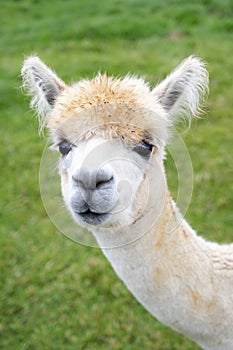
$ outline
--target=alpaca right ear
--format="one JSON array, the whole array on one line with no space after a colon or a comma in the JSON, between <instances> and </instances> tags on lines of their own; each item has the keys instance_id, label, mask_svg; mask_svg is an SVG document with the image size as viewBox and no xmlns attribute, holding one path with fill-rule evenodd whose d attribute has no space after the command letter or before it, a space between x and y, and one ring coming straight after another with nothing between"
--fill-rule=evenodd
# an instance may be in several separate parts
<instances>
[{"instance_id":1,"label":"alpaca right ear","mask_svg":"<svg viewBox=\"0 0 233 350\"><path fill-rule=\"evenodd\" d=\"M208 73L203 62L198 58L194 56L191 56L186 59L169 75L159 84L155 87L152 93L157 100L168 113L171 122L174 124L178 118L183 116L190 121L192 117L201 112L202 105L208 92Z\"/></svg>"},{"instance_id":2,"label":"alpaca right ear","mask_svg":"<svg viewBox=\"0 0 233 350\"><path fill-rule=\"evenodd\" d=\"M26 91L32 98L31 101L30 106L36 110L38 115L40 126L40 130L42 130L46 123L46 117L48 113L52 108L58 95L64 90L66 86L64 82L48 67L36 56L32 56L27 58L24 62L21 73L23 81L23 87Z\"/></svg>"}]
</instances>

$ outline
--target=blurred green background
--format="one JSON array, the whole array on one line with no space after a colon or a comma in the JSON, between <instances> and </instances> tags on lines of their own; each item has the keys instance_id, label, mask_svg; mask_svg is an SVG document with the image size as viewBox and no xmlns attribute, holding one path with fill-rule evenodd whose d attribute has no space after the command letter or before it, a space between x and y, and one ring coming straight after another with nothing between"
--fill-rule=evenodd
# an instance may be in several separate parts
<instances>
[{"instance_id":1,"label":"blurred green background","mask_svg":"<svg viewBox=\"0 0 233 350\"><path fill-rule=\"evenodd\" d=\"M183 135L193 163L194 171L194 192L187 216L188 220L197 231L206 238L220 242L232 242L232 154L233 86L232 82L233 68L233 6L231 0L198 0L194 1L176 0L126 0L84 0L51 1L41 0L2 0L0 8L1 17L0 30L0 103L1 109L0 122L4 147L0 147L0 180L1 184L0 215L0 348L5 350L18 349L22 350L59 349L73 350L120 349L198 350L198 346L162 325L149 315L130 294L114 273L99 249L81 246L67 239L57 231L45 213L40 197L38 181L40 159L46 142L38 136L36 119L28 106L29 101L20 91L20 70L24 57L35 52L68 83L84 77L92 77L100 70L121 76L129 72L145 76L153 85L162 78L182 60L190 54L200 55L207 63L210 74L210 92L207 116L194 122L191 129ZM167 163L168 177L172 183L173 171Z\"/></svg>"}]
</instances>

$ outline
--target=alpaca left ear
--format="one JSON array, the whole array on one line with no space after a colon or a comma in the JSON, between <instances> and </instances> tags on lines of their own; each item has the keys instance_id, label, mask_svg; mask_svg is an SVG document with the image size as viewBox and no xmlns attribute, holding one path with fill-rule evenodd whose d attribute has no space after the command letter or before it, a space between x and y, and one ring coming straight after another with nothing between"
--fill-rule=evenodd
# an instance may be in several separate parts
<instances>
[{"instance_id":1,"label":"alpaca left ear","mask_svg":"<svg viewBox=\"0 0 233 350\"><path fill-rule=\"evenodd\" d=\"M197 115L201 110L202 103L208 92L208 73L203 62L198 57L191 56L186 59L166 78L152 90L152 93L156 99L168 113L172 120L171 121L173 124L177 117L184 116L190 121L193 116Z\"/></svg>"},{"instance_id":2,"label":"alpaca left ear","mask_svg":"<svg viewBox=\"0 0 233 350\"><path fill-rule=\"evenodd\" d=\"M64 82L48 67L36 56L32 56L27 58L24 62L21 72L23 80L23 87L32 98L30 105L32 108L36 109L38 116L40 125L40 129L43 129L46 123L46 117L48 113L52 108L58 95L64 90L66 86Z\"/></svg>"}]
</instances>

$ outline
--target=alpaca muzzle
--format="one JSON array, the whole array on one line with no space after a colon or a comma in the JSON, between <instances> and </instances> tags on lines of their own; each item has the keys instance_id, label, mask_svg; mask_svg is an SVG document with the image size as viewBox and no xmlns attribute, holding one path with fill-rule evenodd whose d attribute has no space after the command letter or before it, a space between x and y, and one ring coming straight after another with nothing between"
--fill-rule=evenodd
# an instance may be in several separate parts
<instances>
[{"instance_id":1,"label":"alpaca muzzle","mask_svg":"<svg viewBox=\"0 0 233 350\"><path fill-rule=\"evenodd\" d=\"M71 209L74 215L78 216L82 221L89 224L96 225L106 221L107 218L109 217L117 202L118 198L116 183L112 169L108 168L104 168L96 169L91 171L82 167L78 172L72 176L72 191L73 193L71 197L70 204Z\"/></svg>"}]
</instances>

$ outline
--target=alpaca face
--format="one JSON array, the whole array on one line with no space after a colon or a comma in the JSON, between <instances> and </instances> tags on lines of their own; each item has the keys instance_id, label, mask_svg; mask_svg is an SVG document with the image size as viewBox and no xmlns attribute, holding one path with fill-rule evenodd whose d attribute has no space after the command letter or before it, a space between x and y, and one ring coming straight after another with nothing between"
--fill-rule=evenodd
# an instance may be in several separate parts
<instances>
[{"instance_id":1,"label":"alpaca face","mask_svg":"<svg viewBox=\"0 0 233 350\"><path fill-rule=\"evenodd\" d=\"M141 216L147 208L149 197L149 180L147 173L152 161L161 164L161 153L156 146L149 143L144 140L137 142L130 142L119 137L111 139L106 137L101 136L100 130L96 130L94 135L90 136L86 139L81 139L77 138L76 142L71 142L68 137L58 141L57 147L61 154L59 169L61 180L63 197L67 207L76 222L84 226L88 225L103 227L107 228L112 227L119 227L131 224ZM157 171L161 173L161 168L159 165ZM162 176L158 174L158 178Z\"/></svg>"}]
</instances>

